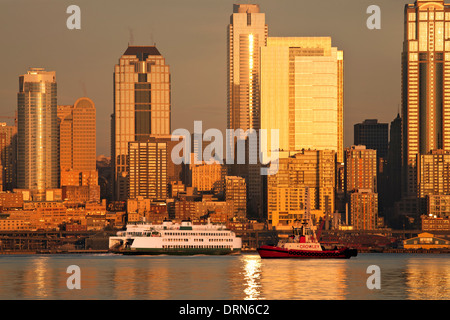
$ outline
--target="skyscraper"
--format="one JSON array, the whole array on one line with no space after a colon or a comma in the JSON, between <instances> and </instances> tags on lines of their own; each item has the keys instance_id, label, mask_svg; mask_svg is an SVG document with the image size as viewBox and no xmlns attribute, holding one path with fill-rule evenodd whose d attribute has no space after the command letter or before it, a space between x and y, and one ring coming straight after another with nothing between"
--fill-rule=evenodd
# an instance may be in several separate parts
<instances>
[{"instance_id":1,"label":"skyscraper","mask_svg":"<svg viewBox=\"0 0 450 320\"><path fill-rule=\"evenodd\" d=\"M268 37L267 46L261 48L261 129L266 129L268 136L268 150L271 144L270 129L279 129L279 146L281 150L292 152L299 151L303 149L332 150L336 152L338 161L343 162L343 52L332 46L330 37L315 37L311 38L297 37Z\"/></svg>"},{"instance_id":2,"label":"skyscraper","mask_svg":"<svg viewBox=\"0 0 450 320\"><path fill-rule=\"evenodd\" d=\"M96 112L95 105L91 99L85 97L77 99L74 105L64 105L58 106L58 113L60 132L60 172L61 180L60 184L62 189L63 198L72 201L81 201L87 198L90 201L96 202L100 201L100 187L98 183L98 172L96 166ZM83 194L84 197L77 197L73 195Z\"/></svg>"},{"instance_id":3,"label":"skyscraper","mask_svg":"<svg viewBox=\"0 0 450 320\"><path fill-rule=\"evenodd\" d=\"M60 123L60 151L61 175L67 170L83 172L96 171L96 112L95 105L91 99L84 97L77 100L73 106L58 106L58 116Z\"/></svg>"},{"instance_id":4,"label":"skyscraper","mask_svg":"<svg viewBox=\"0 0 450 320\"><path fill-rule=\"evenodd\" d=\"M450 88L448 84L450 80L450 13L450 5L444 3L444 0L418 0L413 4L406 4L404 12L404 24L405 28L402 58L402 100L403 174L403 194L412 198L416 197L417 187L417 171L416 154L424 154L436 149L450 150Z\"/></svg>"},{"instance_id":5,"label":"skyscraper","mask_svg":"<svg viewBox=\"0 0 450 320\"><path fill-rule=\"evenodd\" d=\"M350 208L351 223L355 229L375 229L377 225L378 210L377 175L377 161L376 150L368 149L364 146L353 146L345 150L345 195Z\"/></svg>"},{"instance_id":6,"label":"skyscraper","mask_svg":"<svg viewBox=\"0 0 450 320\"><path fill-rule=\"evenodd\" d=\"M368 149L364 146L353 146L350 148L346 149L345 156L345 186L346 194L360 189L367 189L377 193L377 181L376 150Z\"/></svg>"},{"instance_id":7,"label":"skyscraper","mask_svg":"<svg viewBox=\"0 0 450 320\"><path fill-rule=\"evenodd\" d=\"M260 48L266 45L268 34L268 27L265 23L265 14L260 12L260 5L250 4L234 4L227 31L227 56L228 60L227 71L228 78L227 113L227 128L235 130L242 129L244 133L249 130L260 130ZM248 164L250 155L257 155L259 150L253 145L247 143L246 156L247 161L243 168L238 165L230 166L229 174L245 177L247 185L248 197L248 213L252 216L260 217L262 213L262 181L260 171L260 164ZM234 140L228 148L234 150ZM245 139L245 136L236 135L240 139Z\"/></svg>"},{"instance_id":8,"label":"skyscraper","mask_svg":"<svg viewBox=\"0 0 450 320\"><path fill-rule=\"evenodd\" d=\"M376 150L377 166L377 184L379 193L378 198L381 210L385 207L386 199L390 196L387 192L388 187L387 182L387 159L389 140L389 123L381 123L376 119L367 119L362 122L354 125L354 145L364 145L368 149Z\"/></svg>"},{"instance_id":9,"label":"skyscraper","mask_svg":"<svg viewBox=\"0 0 450 320\"><path fill-rule=\"evenodd\" d=\"M354 145L364 145L368 149L372 149L377 151L377 158L382 158L386 159L388 150L388 146L389 142L388 135L389 126L388 123L379 123L377 119L365 119L362 123L358 123L354 125Z\"/></svg>"},{"instance_id":10,"label":"skyscraper","mask_svg":"<svg viewBox=\"0 0 450 320\"><path fill-rule=\"evenodd\" d=\"M231 129L241 129L245 131L249 129L259 129L259 119L260 97L259 89L260 47L265 46L268 35L268 27L265 23L265 14L260 12L259 5L251 4L233 4L233 10L228 27L228 104L227 112L228 116L227 128Z\"/></svg>"},{"instance_id":11,"label":"skyscraper","mask_svg":"<svg viewBox=\"0 0 450 320\"><path fill-rule=\"evenodd\" d=\"M42 194L45 189L55 188L59 188L59 132L57 114L57 85L55 72L48 72L41 68L31 68L27 73L19 77L18 110L18 157L17 184L19 189L24 189L39 190L38 194Z\"/></svg>"},{"instance_id":12,"label":"skyscraper","mask_svg":"<svg viewBox=\"0 0 450 320\"><path fill-rule=\"evenodd\" d=\"M5 123L0 123L0 164L2 167L2 179L1 183L4 190L12 191L16 184L16 168L17 134L17 126L10 126Z\"/></svg>"},{"instance_id":13,"label":"skyscraper","mask_svg":"<svg viewBox=\"0 0 450 320\"><path fill-rule=\"evenodd\" d=\"M401 179L402 157L401 133L402 127L402 120L399 113L396 118L391 122L390 127L390 138L388 150L387 160L386 177L387 175L386 184L386 188L383 188L381 191L387 195L386 200L387 201L383 204L387 207L392 207L395 202L401 199Z\"/></svg>"},{"instance_id":14,"label":"skyscraper","mask_svg":"<svg viewBox=\"0 0 450 320\"><path fill-rule=\"evenodd\" d=\"M171 89L170 70L163 57L155 46L129 46L120 59L114 70L114 112L112 116L112 140L111 144L112 150L112 163L115 175L115 200L125 200L128 192L128 171L127 167L128 155L128 143L136 141L146 141L151 134L158 135L171 134L171 99L170 95Z\"/></svg>"}]
</instances>

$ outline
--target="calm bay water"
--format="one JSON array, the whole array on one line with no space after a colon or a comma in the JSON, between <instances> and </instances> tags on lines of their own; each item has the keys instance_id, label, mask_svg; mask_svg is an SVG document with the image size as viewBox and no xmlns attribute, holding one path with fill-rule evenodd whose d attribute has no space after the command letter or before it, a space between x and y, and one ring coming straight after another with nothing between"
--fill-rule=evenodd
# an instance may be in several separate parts
<instances>
[{"instance_id":1,"label":"calm bay water","mask_svg":"<svg viewBox=\"0 0 450 320\"><path fill-rule=\"evenodd\" d=\"M176 300L299 300L307 299L322 300L373 300L401 299L425 300L450 299L450 255L428 254L362 254L348 260L263 260L256 254L244 254L237 256L126 256L107 254L103 255L0 255L0 300L36 299L92 299L113 300L117 299ZM368 289L366 283L369 276L366 272L369 265L378 265L381 271L381 289ZM66 283L69 276L66 269L71 265L78 265L81 271L81 289L68 289Z\"/></svg>"}]
</instances>

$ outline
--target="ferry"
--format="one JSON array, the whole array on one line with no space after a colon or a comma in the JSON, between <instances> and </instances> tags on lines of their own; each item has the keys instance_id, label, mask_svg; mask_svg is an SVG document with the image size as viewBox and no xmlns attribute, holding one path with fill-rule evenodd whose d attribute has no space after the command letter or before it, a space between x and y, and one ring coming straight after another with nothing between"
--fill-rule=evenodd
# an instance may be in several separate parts
<instances>
[{"instance_id":1,"label":"ferry","mask_svg":"<svg viewBox=\"0 0 450 320\"><path fill-rule=\"evenodd\" d=\"M161 254L174 255L195 255L199 254L210 255L240 254L242 246L242 240L229 230L223 225L213 224L208 220L207 224L195 225L190 221L185 220L180 223L175 223L171 221L165 221L161 224L154 224L142 221L127 224L126 230L117 232L117 235L109 237L109 251L115 253L134 255L142 254L147 255L157 255Z\"/></svg>"},{"instance_id":2,"label":"ferry","mask_svg":"<svg viewBox=\"0 0 450 320\"><path fill-rule=\"evenodd\" d=\"M293 227L293 234L289 236L287 240L280 240L277 245L262 245L257 250L261 258L313 258L320 259L333 258L348 259L353 256L357 257L357 250L346 247L339 248L335 247L335 249L327 250L319 243L318 238L315 233L315 229L312 225L311 220L304 220L299 227Z\"/></svg>"}]
</instances>

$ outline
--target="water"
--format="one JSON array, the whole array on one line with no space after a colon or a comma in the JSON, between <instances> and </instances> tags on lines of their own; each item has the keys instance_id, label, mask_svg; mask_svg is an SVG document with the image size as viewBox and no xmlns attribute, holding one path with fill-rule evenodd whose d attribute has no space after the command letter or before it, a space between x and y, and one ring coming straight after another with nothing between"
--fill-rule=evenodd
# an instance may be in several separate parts
<instances>
[{"instance_id":1,"label":"water","mask_svg":"<svg viewBox=\"0 0 450 320\"><path fill-rule=\"evenodd\" d=\"M0 300L51 299L59 299L146 300L326 300L388 300L393 299L408 300L450 300L450 254L361 254L348 260L263 260L256 254L244 254L237 256L126 256L105 254L102 255L0 255ZM366 269L371 265L380 266L381 276L381 289L368 289L366 283L369 276ZM81 271L81 289L69 290L66 283L70 275L67 271L69 265L78 265Z\"/></svg>"}]
</instances>

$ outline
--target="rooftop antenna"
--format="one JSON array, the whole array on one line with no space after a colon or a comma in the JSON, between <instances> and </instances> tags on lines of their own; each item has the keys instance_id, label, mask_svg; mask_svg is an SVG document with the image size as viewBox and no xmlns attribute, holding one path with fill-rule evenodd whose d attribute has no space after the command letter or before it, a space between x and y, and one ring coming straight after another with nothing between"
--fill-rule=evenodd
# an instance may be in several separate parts
<instances>
[{"instance_id":1,"label":"rooftop antenna","mask_svg":"<svg viewBox=\"0 0 450 320\"><path fill-rule=\"evenodd\" d=\"M131 43L132 46L134 43L134 38L133 29L129 27L128 29L129 31L129 40L128 45L129 47Z\"/></svg>"},{"instance_id":2,"label":"rooftop antenna","mask_svg":"<svg viewBox=\"0 0 450 320\"><path fill-rule=\"evenodd\" d=\"M150 43L153 43L154 46L156 46L156 42L154 40L153 32L151 32L150 35Z\"/></svg>"}]
</instances>

